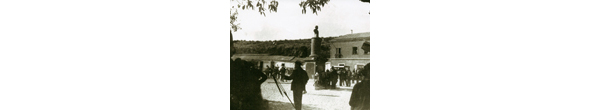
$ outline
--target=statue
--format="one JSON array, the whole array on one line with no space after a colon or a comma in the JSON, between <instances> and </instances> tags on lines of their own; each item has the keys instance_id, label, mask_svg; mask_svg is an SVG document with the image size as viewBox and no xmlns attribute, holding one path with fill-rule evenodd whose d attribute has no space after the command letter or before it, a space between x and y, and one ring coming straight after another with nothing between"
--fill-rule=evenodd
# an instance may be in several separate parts
<instances>
[{"instance_id":1,"label":"statue","mask_svg":"<svg viewBox=\"0 0 600 110\"><path fill-rule=\"evenodd\" d=\"M321 39L319 37L318 26L315 26L315 29L313 30L315 34L315 37L312 38L311 43L311 54L308 56L311 57L315 58L319 55L316 54L320 51L321 42Z\"/></svg>"},{"instance_id":2,"label":"statue","mask_svg":"<svg viewBox=\"0 0 600 110\"><path fill-rule=\"evenodd\" d=\"M318 26L315 26L314 33L315 33L315 37L318 38L319 36Z\"/></svg>"}]
</instances>

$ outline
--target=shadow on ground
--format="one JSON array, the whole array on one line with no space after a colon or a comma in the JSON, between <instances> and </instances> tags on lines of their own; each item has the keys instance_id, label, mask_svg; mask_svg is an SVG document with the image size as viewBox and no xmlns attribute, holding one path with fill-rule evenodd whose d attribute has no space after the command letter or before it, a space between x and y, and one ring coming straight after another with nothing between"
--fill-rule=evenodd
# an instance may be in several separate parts
<instances>
[{"instance_id":1,"label":"shadow on ground","mask_svg":"<svg viewBox=\"0 0 600 110\"><path fill-rule=\"evenodd\" d=\"M304 95L312 95L319 96L332 97L341 97L339 95L335 95L321 94L315 94L309 93Z\"/></svg>"},{"instance_id":2,"label":"shadow on ground","mask_svg":"<svg viewBox=\"0 0 600 110\"><path fill-rule=\"evenodd\" d=\"M353 88L340 88L338 87L334 89L330 88L315 88L315 90L323 90L338 91L350 91L351 93L352 89Z\"/></svg>"},{"instance_id":3,"label":"shadow on ground","mask_svg":"<svg viewBox=\"0 0 600 110\"><path fill-rule=\"evenodd\" d=\"M291 84L291 81L287 82L277 82L280 84ZM274 82L266 82L268 83L277 84Z\"/></svg>"},{"instance_id":4,"label":"shadow on ground","mask_svg":"<svg viewBox=\"0 0 600 110\"><path fill-rule=\"evenodd\" d=\"M276 101L264 100L265 107L262 107L266 110L294 110L294 108L290 102L282 102ZM302 108L304 110L325 110L309 105L303 105Z\"/></svg>"}]
</instances>

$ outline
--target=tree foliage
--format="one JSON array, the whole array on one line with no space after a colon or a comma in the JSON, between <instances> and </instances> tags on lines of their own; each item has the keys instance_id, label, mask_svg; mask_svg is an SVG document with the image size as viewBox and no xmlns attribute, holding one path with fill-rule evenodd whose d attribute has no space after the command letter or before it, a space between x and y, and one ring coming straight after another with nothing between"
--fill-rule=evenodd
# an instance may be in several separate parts
<instances>
[{"instance_id":1,"label":"tree foliage","mask_svg":"<svg viewBox=\"0 0 600 110\"><path fill-rule=\"evenodd\" d=\"M280 3L276 0L272 0L268 2L265 0L230 0L235 3L237 4L233 6L232 6L230 10L230 27L234 32L240 29L242 29L239 23L236 23L238 14L238 10L253 10L257 9L260 15L266 16L265 10L266 11L273 12L277 12L278 7ZM313 12L315 15L319 11L320 11L323 6L329 2L329 0L305 0L307 1L302 1L300 2L300 6L302 9L302 13L305 14L306 12L306 7L310 8Z\"/></svg>"},{"instance_id":2,"label":"tree foliage","mask_svg":"<svg viewBox=\"0 0 600 110\"><path fill-rule=\"evenodd\" d=\"M230 14L230 26L231 30L236 31L239 29L241 29L241 27L239 27L239 23L236 23L237 19L238 12L236 11L234 11L234 12Z\"/></svg>"},{"instance_id":3,"label":"tree foliage","mask_svg":"<svg viewBox=\"0 0 600 110\"><path fill-rule=\"evenodd\" d=\"M307 10L306 7L307 9L307 7L311 9L313 13L318 15L318 13L317 12L321 10L321 8L325 6L329 1L330 0L305 0L307 1L303 1L299 4L300 6L301 8L302 6L302 13L305 14Z\"/></svg>"},{"instance_id":4,"label":"tree foliage","mask_svg":"<svg viewBox=\"0 0 600 110\"><path fill-rule=\"evenodd\" d=\"M234 46L237 50L237 53L244 54L262 54L281 55L286 56L305 57L309 57L311 49L310 50L311 39L300 39L298 40L288 40L266 41L247 41L239 40L234 42ZM316 54L324 57L329 57L330 51L329 43L323 42L320 47L321 51ZM324 38L327 39L332 39L330 38Z\"/></svg>"},{"instance_id":5,"label":"tree foliage","mask_svg":"<svg viewBox=\"0 0 600 110\"><path fill-rule=\"evenodd\" d=\"M237 3L237 4L231 7L230 10L230 24L231 28L234 32L240 29L241 29L240 24L238 23L236 23L239 9L244 10L253 10L258 9L259 14L266 16L265 10L266 11L273 12L277 12L277 8L279 4L279 2L275 0L270 1L268 2L264 0L230 0L233 2Z\"/></svg>"}]
</instances>

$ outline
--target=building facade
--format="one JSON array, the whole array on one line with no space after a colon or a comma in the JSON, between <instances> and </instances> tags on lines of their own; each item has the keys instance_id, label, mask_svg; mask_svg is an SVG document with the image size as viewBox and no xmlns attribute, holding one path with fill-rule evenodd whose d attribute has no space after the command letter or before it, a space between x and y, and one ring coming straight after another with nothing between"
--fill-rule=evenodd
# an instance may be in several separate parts
<instances>
[{"instance_id":1,"label":"building facade","mask_svg":"<svg viewBox=\"0 0 600 110\"><path fill-rule=\"evenodd\" d=\"M352 69L350 70L362 69L366 64L370 62L370 51L365 51L361 48L365 42L370 42L370 31L365 33L360 33L344 35L340 36L329 41L330 43L330 54L328 62L325 63L325 69L330 70L332 66L337 67L344 67Z\"/></svg>"}]
</instances>

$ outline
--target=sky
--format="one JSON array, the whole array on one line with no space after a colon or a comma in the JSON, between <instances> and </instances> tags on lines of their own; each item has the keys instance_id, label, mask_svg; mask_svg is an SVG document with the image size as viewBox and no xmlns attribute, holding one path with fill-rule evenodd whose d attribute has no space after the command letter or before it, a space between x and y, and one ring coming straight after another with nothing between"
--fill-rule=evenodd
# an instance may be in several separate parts
<instances>
[{"instance_id":1,"label":"sky","mask_svg":"<svg viewBox=\"0 0 600 110\"><path fill-rule=\"evenodd\" d=\"M318 13L318 15L312 13L312 12L308 7L306 14L302 14L302 8L298 5L302 0L278 0L279 4L277 12L270 12L266 11L266 16L259 14L257 10L238 10L238 19L237 23L240 23L241 30L233 32L233 40L261 40L259 41L269 40L298 39L302 39L314 37L313 29L317 24L319 27L319 31L320 37L338 36L352 33L370 32L370 4L362 2L358 0L332 0L321 9ZM232 6L238 3L231 2Z\"/></svg>"}]
</instances>

